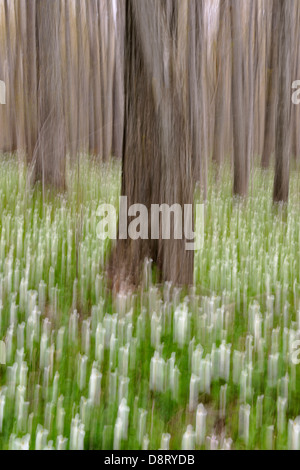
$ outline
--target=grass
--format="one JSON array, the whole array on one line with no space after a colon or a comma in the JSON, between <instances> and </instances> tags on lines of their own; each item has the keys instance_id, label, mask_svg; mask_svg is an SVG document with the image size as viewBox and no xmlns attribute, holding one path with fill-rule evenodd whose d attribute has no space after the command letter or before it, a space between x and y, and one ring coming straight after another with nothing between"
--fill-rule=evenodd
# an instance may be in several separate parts
<instances>
[{"instance_id":1,"label":"grass","mask_svg":"<svg viewBox=\"0 0 300 470\"><path fill-rule=\"evenodd\" d=\"M26 183L26 169L18 166L14 158L1 158L0 184L0 338L5 344L6 364L0 365L0 449L118 449L160 449L163 445L171 449L194 448L270 449L300 448L297 418L300 414L299 366L292 364L292 343L300 337L300 236L299 181L296 172L291 175L291 194L289 207L275 209L272 205L272 173L255 170L249 198L243 201L231 198L231 177L226 169L217 185L211 174L206 212L204 247L195 256L195 284L186 297L168 285L159 286L150 281L134 295L112 299L106 288L104 266L110 246L96 239L97 208L102 202L117 204L120 187L120 167L115 161L100 167L83 159L78 182L76 171L68 170L68 190L65 196L56 197L49 192L43 196L40 188L28 189Z\"/></svg>"}]
</instances>

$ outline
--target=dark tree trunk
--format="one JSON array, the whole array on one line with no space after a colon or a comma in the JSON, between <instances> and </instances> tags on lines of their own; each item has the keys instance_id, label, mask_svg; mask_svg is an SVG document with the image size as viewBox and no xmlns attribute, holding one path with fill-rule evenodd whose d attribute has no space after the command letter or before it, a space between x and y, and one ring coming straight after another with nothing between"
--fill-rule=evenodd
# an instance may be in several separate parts
<instances>
[{"instance_id":1,"label":"dark tree trunk","mask_svg":"<svg viewBox=\"0 0 300 470\"><path fill-rule=\"evenodd\" d=\"M245 128L245 105L243 83L243 66L242 43L242 34L241 21L239 15L239 4L234 0L230 0L232 42L233 46L232 69L232 113L233 135L233 151L234 173L234 186L233 191L234 195L246 196L248 189L248 180L249 176L248 172Z\"/></svg>"},{"instance_id":2,"label":"dark tree trunk","mask_svg":"<svg viewBox=\"0 0 300 470\"><path fill-rule=\"evenodd\" d=\"M276 110L276 95L278 84L278 76L277 72L278 62L277 64L278 56L278 29L279 25L278 9L275 1L273 2L272 11L272 22L271 39L269 47L269 58L267 74L267 88L266 92L267 94L265 116L265 124L264 145L262 159L262 168L269 168L272 154L274 153L275 145Z\"/></svg>"},{"instance_id":3,"label":"dark tree trunk","mask_svg":"<svg viewBox=\"0 0 300 470\"><path fill-rule=\"evenodd\" d=\"M152 204L189 204L193 204L193 181L191 155L188 134L188 119L185 98L187 91L187 73L185 61L187 57L187 20L188 10L182 11L182 15L177 15L177 1L165 2L158 0L148 0L144 2L137 0L126 0L125 53L125 120L122 165L122 195L128 196L128 206L138 203L143 204L150 210ZM176 240L167 240L118 240L116 248L111 259L110 270L115 289L119 290L131 284L136 285L140 282L141 265L146 257L152 258L157 267L161 281L169 281L179 285L190 285L193 281L193 253L186 251L184 240ZM172 38L174 33L180 46L180 51ZM149 233L151 238L151 224L149 219Z\"/></svg>"}]
</instances>

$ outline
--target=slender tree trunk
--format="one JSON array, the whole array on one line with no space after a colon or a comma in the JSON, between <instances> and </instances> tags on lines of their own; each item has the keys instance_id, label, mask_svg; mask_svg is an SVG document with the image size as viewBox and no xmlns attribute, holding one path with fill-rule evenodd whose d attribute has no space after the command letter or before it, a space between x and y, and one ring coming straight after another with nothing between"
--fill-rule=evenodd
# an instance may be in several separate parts
<instances>
[{"instance_id":1,"label":"slender tree trunk","mask_svg":"<svg viewBox=\"0 0 300 470\"><path fill-rule=\"evenodd\" d=\"M295 7L295 11L294 18L295 27L293 35L294 40L293 43L293 48L296 52L294 56L293 65L293 73L292 82L300 79L300 3L296 1ZM291 153L296 161L300 158L300 135L299 131L300 127L300 106L293 105L292 108L292 148Z\"/></svg>"},{"instance_id":2,"label":"slender tree trunk","mask_svg":"<svg viewBox=\"0 0 300 470\"><path fill-rule=\"evenodd\" d=\"M255 75L254 66L255 62L254 51L255 20L256 6L255 0L250 0L250 13L249 33L248 56L249 57L248 64L249 69L248 76L248 81L249 85L248 90L248 128L247 151L247 166L246 171L249 176L251 173L253 159L254 139L254 117L255 83Z\"/></svg>"},{"instance_id":3,"label":"slender tree trunk","mask_svg":"<svg viewBox=\"0 0 300 470\"><path fill-rule=\"evenodd\" d=\"M14 76L15 104L14 103L15 111L15 119L17 152L19 161L22 162L24 151L26 147L25 128L25 107L24 96L23 72L24 42L23 42L26 36L26 32L25 17L23 9L23 4L22 0L14 0L14 11L15 29L16 33L15 38L16 43L15 50L15 65Z\"/></svg>"},{"instance_id":4,"label":"slender tree trunk","mask_svg":"<svg viewBox=\"0 0 300 470\"><path fill-rule=\"evenodd\" d=\"M274 0L275 6L279 13L279 46L278 69L279 73L278 98L278 107L276 125L275 165L275 173L273 198L274 202L287 202L289 195L289 177L291 141L291 86L291 4L290 0Z\"/></svg>"},{"instance_id":5,"label":"slender tree trunk","mask_svg":"<svg viewBox=\"0 0 300 470\"><path fill-rule=\"evenodd\" d=\"M200 77L202 65L200 60L201 56L198 52L198 38L202 33L202 24L199 25L199 17L193 13L196 11L197 5L200 9L202 6L202 2L198 2L198 0L191 0L192 8L190 8L190 16L189 39L189 62L188 66L189 70L189 88L190 124L190 137L192 148L192 154L195 183L200 182L201 178L201 161L203 157L203 152L201 146L202 134L201 136L202 123L200 119L201 113L201 108L200 99L201 95L200 82ZM198 28L201 28L200 32Z\"/></svg>"},{"instance_id":6,"label":"slender tree trunk","mask_svg":"<svg viewBox=\"0 0 300 470\"><path fill-rule=\"evenodd\" d=\"M88 142L88 131L89 127L88 125L89 121L86 114L88 111L87 107L88 99L86 95L85 80L85 69L84 40L83 28L82 7L83 3L79 0L75 0L76 25L77 47L77 94L76 98L77 108L77 139L78 147L80 152L85 152L88 147L87 140ZM79 173L79 154L77 157L78 171Z\"/></svg>"},{"instance_id":7,"label":"slender tree trunk","mask_svg":"<svg viewBox=\"0 0 300 470\"><path fill-rule=\"evenodd\" d=\"M114 107L113 112L113 154L121 159L122 157L124 114L124 67L122 51L124 47L124 10L123 3L119 2L118 4L116 34L116 47L115 68L113 104Z\"/></svg>"},{"instance_id":8,"label":"slender tree trunk","mask_svg":"<svg viewBox=\"0 0 300 470\"><path fill-rule=\"evenodd\" d=\"M12 41L11 22L11 5L9 5L8 0L4 0L5 23L6 29L6 41L7 53L8 73L9 85L7 89L8 96L6 108L7 112L8 132L8 151L13 152L17 150L16 124L15 99L14 78L14 74L16 59L15 53L13 53Z\"/></svg>"},{"instance_id":9,"label":"slender tree trunk","mask_svg":"<svg viewBox=\"0 0 300 470\"><path fill-rule=\"evenodd\" d=\"M115 72L115 31L111 0L106 0L107 26L107 36L106 40L107 46L104 65L105 68L104 73L105 79L103 84L105 92L104 95L105 124L104 141L104 158L107 159L112 155L113 139L113 96Z\"/></svg>"},{"instance_id":10,"label":"slender tree trunk","mask_svg":"<svg viewBox=\"0 0 300 470\"><path fill-rule=\"evenodd\" d=\"M36 21L36 0L26 0L26 40L25 45L26 49L24 92L25 111L26 143L26 147L27 163L34 166L36 157L37 133L38 129L37 116L37 93L38 89L37 80L37 54L36 31L37 26Z\"/></svg>"},{"instance_id":11,"label":"slender tree trunk","mask_svg":"<svg viewBox=\"0 0 300 470\"><path fill-rule=\"evenodd\" d=\"M218 170L224 161L224 135L226 120L225 112L226 112L226 69L226 65L228 53L228 45L226 42L227 20L228 12L228 0L221 0L220 4L218 33L217 42L217 80L215 117L214 126L213 152L212 159Z\"/></svg>"},{"instance_id":12,"label":"slender tree trunk","mask_svg":"<svg viewBox=\"0 0 300 470\"><path fill-rule=\"evenodd\" d=\"M233 191L235 195L246 196L248 189L248 178L246 153L245 119L244 93L243 84L243 66L242 43L242 34L241 21L239 15L238 3L234 0L230 0L231 22L232 39L233 47L232 70L232 112L233 134L233 150L234 172L234 186Z\"/></svg>"},{"instance_id":13,"label":"slender tree trunk","mask_svg":"<svg viewBox=\"0 0 300 470\"><path fill-rule=\"evenodd\" d=\"M76 81L74 78L74 57L72 48L71 27L70 2L69 0L65 0L65 50L66 58L65 71L66 81L64 89L65 99L65 114L68 149L72 163L76 161L78 150L77 121L78 118L77 113L77 106L74 99L77 95L76 85Z\"/></svg>"},{"instance_id":14,"label":"slender tree trunk","mask_svg":"<svg viewBox=\"0 0 300 470\"><path fill-rule=\"evenodd\" d=\"M266 91L267 95L265 117L265 126L264 145L262 159L262 168L269 168L271 157L274 151L275 145L276 110L276 97L278 86L277 78L278 79L277 69L278 67L277 59L278 61L278 29L279 25L278 9L276 4L276 0L273 0L272 13L272 22L271 39L269 47L269 60L267 74L267 89Z\"/></svg>"},{"instance_id":15,"label":"slender tree trunk","mask_svg":"<svg viewBox=\"0 0 300 470\"><path fill-rule=\"evenodd\" d=\"M89 90L90 96L90 100L89 104L90 110L90 141L89 145L90 151L93 155L103 156L102 141L103 124L102 123L102 111L101 94L100 90L102 85L100 79L100 65L99 61L100 57L99 52L99 34L97 18L98 10L97 0L93 0L86 2L87 8L87 20L89 36L90 64Z\"/></svg>"},{"instance_id":16,"label":"slender tree trunk","mask_svg":"<svg viewBox=\"0 0 300 470\"><path fill-rule=\"evenodd\" d=\"M203 116L201 128L202 132L202 141L201 146L202 150L200 164L200 181L204 200L207 200L208 180L208 165L210 142L209 136L210 120L210 115L208 95L207 70L207 58L208 54L207 50L208 46L204 18L204 8L205 2L202 0L197 2L195 8L198 19L198 29L200 33L196 30L196 34L198 38L198 47L197 49L201 55L199 63L200 71L199 70L200 82L200 95L201 99L200 103L201 115Z\"/></svg>"}]
</instances>

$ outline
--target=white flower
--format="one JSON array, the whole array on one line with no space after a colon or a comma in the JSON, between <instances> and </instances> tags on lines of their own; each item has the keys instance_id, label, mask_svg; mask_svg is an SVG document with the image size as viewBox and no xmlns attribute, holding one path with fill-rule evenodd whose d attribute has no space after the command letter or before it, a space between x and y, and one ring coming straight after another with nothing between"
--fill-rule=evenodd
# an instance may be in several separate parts
<instances>
[{"instance_id":1,"label":"white flower","mask_svg":"<svg viewBox=\"0 0 300 470\"><path fill-rule=\"evenodd\" d=\"M187 429L183 436L182 441L182 450L185 451L194 451L195 449L196 435L194 431L192 426L188 425Z\"/></svg>"},{"instance_id":2,"label":"white flower","mask_svg":"<svg viewBox=\"0 0 300 470\"><path fill-rule=\"evenodd\" d=\"M89 398L94 405L95 406L100 406L101 386L102 375L96 368L92 368L92 370L89 382Z\"/></svg>"},{"instance_id":3,"label":"white flower","mask_svg":"<svg viewBox=\"0 0 300 470\"><path fill-rule=\"evenodd\" d=\"M114 429L114 437L113 450L120 450L121 448L121 444L123 432L123 424L121 418L117 418Z\"/></svg>"},{"instance_id":4,"label":"white flower","mask_svg":"<svg viewBox=\"0 0 300 470\"><path fill-rule=\"evenodd\" d=\"M162 435L161 444L161 448L160 450L166 451L170 450L170 445L171 435L167 433Z\"/></svg>"},{"instance_id":5,"label":"white flower","mask_svg":"<svg viewBox=\"0 0 300 470\"><path fill-rule=\"evenodd\" d=\"M127 441L128 433L129 415L130 409L127 405L127 400L123 398L119 406L118 413L118 418L120 418L122 423L122 439Z\"/></svg>"},{"instance_id":6,"label":"white flower","mask_svg":"<svg viewBox=\"0 0 300 470\"><path fill-rule=\"evenodd\" d=\"M242 405L240 406L239 417L239 436L244 442L247 445L249 441L249 437L250 419L250 415L251 409L250 405Z\"/></svg>"},{"instance_id":7,"label":"white flower","mask_svg":"<svg viewBox=\"0 0 300 470\"><path fill-rule=\"evenodd\" d=\"M203 404L200 404L197 409L196 418L196 442L198 446L203 446L205 442L206 430L206 426L207 412Z\"/></svg>"},{"instance_id":8,"label":"white flower","mask_svg":"<svg viewBox=\"0 0 300 470\"><path fill-rule=\"evenodd\" d=\"M30 442L30 436L28 433L27 435L21 438L14 438L13 437L11 446L12 450L23 451L29 450Z\"/></svg>"},{"instance_id":9,"label":"white flower","mask_svg":"<svg viewBox=\"0 0 300 470\"><path fill-rule=\"evenodd\" d=\"M64 437L60 435L57 437L56 446L56 450L60 451L67 450L68 439L64 438Z\"/></svg>"},{"instance_id":10,"label":"white flower","mask_svg":"<svg viewBox=\"0 0 300 470\"><path fill-rule=\"evenodd\" d=\"M155 352L150 364L150 390L160 392L164 392L165 390L166 369L166 365L165 361L161 358L158 352Z\"/></svg>"}]
</instances>

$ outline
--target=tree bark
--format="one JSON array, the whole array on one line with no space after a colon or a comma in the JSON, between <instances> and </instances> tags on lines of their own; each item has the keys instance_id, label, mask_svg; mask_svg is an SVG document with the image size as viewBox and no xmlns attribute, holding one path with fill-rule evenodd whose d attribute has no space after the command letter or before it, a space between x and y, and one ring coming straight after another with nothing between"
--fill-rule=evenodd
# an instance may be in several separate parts
<instances>
[{"instance_id":1,"label":"tree bark","mask_svg":"<svg viewBox=\"0 0 300 470\"><path fill-rule=\"evenodd\" d=\"M226 103L226 69L228 52L226 50L226 36L227 28L228 6L228 0L221 0L220 4L218 33L217 38L217 62L216 67L217 75L215 116L214 125L214 130L213 149L212 160L216 166L218 172L224 161L224 146L225 142L224 135L225 131Z\"/></svg>"},{"instance_id":2,"label":"tree bark","mask_svg":"<svg viewBox=\"0 0 300 470\"><path fill-rule=\"evenodd\" d=\"M274 0L272 7L272 22L271 39L269 47L269 60L267 72L267 88L266 92L267 94L265 116L265 126L264 145L262 159L262 168L269 168L272 154L274 153L275 145L276 110L276 94L278 86L277 62L278 58L278 29L279 25L278 9Z\"/></svg>"},{"instance_id":3,"label":"tree bark","mask_svg":"<svg viewBox=\"0 0 300 470\"><path fill-rule=\"evenodd\" d=\"M35 181L41 181L44 186L50 186L55 189L60 190L65 190L65 153L66 149L64 116L63 109L63 93L59 35L60 9L60 0L36 0L36 23L37 65L38 107L38 133L37 142L35 147L36 151Z\"/></svg>"},{"instance_id":4,"label":"tree bark","mask_svg":"<svg viewBox=\"0 0 300 470\"><path fill-rule=\"evenodd\" d=\"M248 189L248 181L249 175L247 169L245 123L245 119L244 115L245 111L244 100L243 77L242 35L241 22L239 15L238 1L230 0L231 25L233 49L232 68L232 112L233 134L233 150L234 172L234 187L233 189L234 195L246 196Z\"/></svg>"},{"instance_id":5,"label":"tree bark","mask_svg":"<svg viewBox=\"0 0 300 470\"><path fill-rule=\"evenodd\" d=\"M185 99L187 92L187 75L186 64L188 41L188 35L186 19L188 12L183 10L177 17L177 1L165 2L158 0L126 0L125 55L125 120L122 165L122 195L128 197L128 206L138 203L143 204L150 210L152 204L181 204L193 204L193 178L188 126L187 108ZM179 285L187 285L193 283L193 253L185 251L185 240L175 240L171 232L171 240L119 240L111 259L109 270L116 290L125 289L128 284L138 285L140 281L141 265L146 257L151 258L157 266L160 280L169 281ZM151 237L151 223L149 214L149 237ZM181 43L180 51L176 46ZM171 34L175 29L174 38ZM173 41L175 36L178 42Z\"/></svg>"},{"instance_id":6,"label":"tree bark","mask_svg":"<svg viewBox=\"0 0 300 470\"><path fill-rule=\"evenodd\" d=\"M291 139L291 70L291 12L291 4L290 0L274 0L275 6L278 10L279 16L279 47L278 68L279 74L277 115L276 124L275 164L275 173L273 199L275 203L281 202L286 203L289 197L289 177L290 161Z\"/></svg>"}]
</instances>

